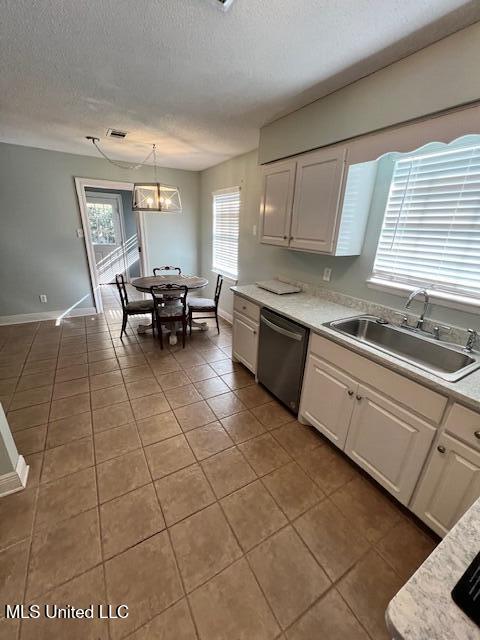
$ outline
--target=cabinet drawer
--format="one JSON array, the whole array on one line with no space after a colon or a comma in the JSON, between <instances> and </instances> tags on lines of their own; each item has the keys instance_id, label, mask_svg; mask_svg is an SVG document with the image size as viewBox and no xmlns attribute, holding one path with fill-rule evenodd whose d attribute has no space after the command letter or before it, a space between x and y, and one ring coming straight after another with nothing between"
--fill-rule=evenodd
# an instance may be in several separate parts
<instances>
[{"instance_id":1,"label":"cabinet drawer","mask_svg":"<svg viewBox=\"0 0 480 640\"><path fill-rule=\"evenodd\" d=\"M459 404L455 403L451 408L449 412L445 423L446 431L480 451L480 414L477 413Z\"/></svg>"},{"instance_id":2,"label":"cabinet drawer","mask_svg":"<svg viewBox=\"0 0 480 640\"><path fill-rule=\"evenodd\" d=\"M255 321L255 322L259 322L260 316L260 307L253 303L240 296L235 295L234 302L234 310L251 319Z\"/></svg>"},{"instance_id":3,"label":"cabinet drawer","mask_svg":"<svg viewBox=\"0 0 480 640\"><path fill-rule=\"evenodd\" d=\"M316 334L311 334L310 351L316 355L332 363L360 381L382 392L391 398L401 403L408 408L425 417L434 423L439 424L442 418L447 402L447 398L409 379L403 375L394 372L330 340Z\"/></svg>"}]
</instances>

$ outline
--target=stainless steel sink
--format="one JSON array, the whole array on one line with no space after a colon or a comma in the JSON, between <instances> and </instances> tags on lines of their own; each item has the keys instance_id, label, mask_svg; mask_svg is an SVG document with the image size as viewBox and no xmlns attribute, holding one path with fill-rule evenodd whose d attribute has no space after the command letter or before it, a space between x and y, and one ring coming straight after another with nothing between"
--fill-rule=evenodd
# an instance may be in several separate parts
<instances>
[{"instance_id":1,"label":"stainless steel sink","mask_svg":"<svg viewBox=\"0 0 480 640\"><path fill-rule=\"evenodd\" d=\"M339 332L386 353L450 382L455 382L474 371L480 367L480 354L474 353L467 353L462 347L443 343L420 332L393 325L373 316L359 316L326 323L325 325Z\"/></svg>"}]
</instances>

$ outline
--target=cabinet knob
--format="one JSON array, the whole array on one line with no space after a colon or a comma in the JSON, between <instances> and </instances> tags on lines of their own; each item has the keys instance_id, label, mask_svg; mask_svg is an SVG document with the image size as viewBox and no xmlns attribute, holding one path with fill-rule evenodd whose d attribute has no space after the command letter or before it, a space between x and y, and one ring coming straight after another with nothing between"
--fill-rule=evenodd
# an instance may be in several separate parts
<instances>
[{"instance_id":1,"label":"cabinet knob","mask_svg":"<svg viewBox=\"0 0 480 640\"><path fill-rule=\"evenodd\" d=\"M356 397L357 401L361 401L363 398L362 396L358 395L356 395Z\"/></svg>"},{"instance_id":2,"label":"cabinet knob","mask_svg":"<svg viewBox=\"0 0 480 640\"><path fill-rule=\"evenodd\" d=\"M284 240L288 239L288 238L285 234L283 237Z\"/></svg>"},{"instance_id":3,"label":"cabinet knob","mask_svg":"<svg viewBox=\"0 0 480 640\"><path fill-rule=\"evenodd\" d=\"M478 439L480 439L480 430L478 430L474 432L474 436Z\"/></svg>"},{"instance_id":4,"label":"cabinet knob","mask_svg":"<svg viewBox=\"0 0 480 640\"><path fill-rule=\"evenodd\" d=\"M438 447L437 445L437 450L442 454L443 454L447 451L446 450L445 446L441 445L439 445Z\"/></svg>"},{"instance_id":5,"label":"cabinet knob","mask_svg":"<svg viewBox=\"0 0 480 640\"><path fill-rule=\"evenodd\" d=\"M348 390L347 392L349 396L353 396L354 392L353 390Z\"/></svg>"}]
</instances>

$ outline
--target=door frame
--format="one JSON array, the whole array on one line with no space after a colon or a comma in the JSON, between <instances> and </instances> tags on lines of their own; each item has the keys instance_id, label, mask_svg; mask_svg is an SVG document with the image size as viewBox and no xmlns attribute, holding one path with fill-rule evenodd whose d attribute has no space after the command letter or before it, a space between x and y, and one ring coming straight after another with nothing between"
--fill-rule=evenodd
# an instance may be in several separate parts
<instances>
[{"instance_id":1,"label":"door frame","mask_svg":"<svg viewBox=\"0 0 480 640\"><path fill-rule=\"evenodd\" d=\"M92 188L100 188L114 190L129 191L133 191L133 183L89 178L85 178L75 177L74 180L80 212L85 246L91 281L92 293L97 313L103 313L103 306L99 283L97 277L96 265L87 212L87 202L85 189ZM141 275L149 273L149 260L146 239L144 212L136 212L136 216L139 244L141 248L140 259Z\"/></svg>"}]
</instances>

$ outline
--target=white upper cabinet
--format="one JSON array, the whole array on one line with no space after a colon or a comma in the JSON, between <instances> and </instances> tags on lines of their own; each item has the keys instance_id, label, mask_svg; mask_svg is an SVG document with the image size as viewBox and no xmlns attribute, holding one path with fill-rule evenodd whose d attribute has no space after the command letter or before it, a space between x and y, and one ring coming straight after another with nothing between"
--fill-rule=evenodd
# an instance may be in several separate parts
<instances>
[{"instance_id":1,"label":"white upper cabinet","mask_svg":"<svg viewBox=\"0 0 480 640\"><path fill-rule=\"evenodd\" d=\"M280 162L264 167L263 174L263 183L260 209L261 221L261 242L279 246L288 246L290 231L295 179L296 160Z\"/></svg>"},{"instance_id":2,"label":"white upper cabinet","mask_svg":"<svg viewBox=\"0 0 480 640\"><path fill-rule=\"evenodd\" d=\"M357 255L361 253L377 166L375 162L347 166L347 146L337 145L291 159L264 166L262 193L260 208L261 242L297 250L332 255Z\"/></svg>"},{"instance_id":3,"label":"white upper cabinet","mask_svg":"<svg viewBox=\"0 0 480 640\"><path fill-rule=\"evenodd\" d=\"M346 147L335 147L331 149L324 149L298 158L297 163L296 183L290 239L290 248L325 253L334 253L334 248L343 180L345 169Z\"/></svg>"}]
</instances>

